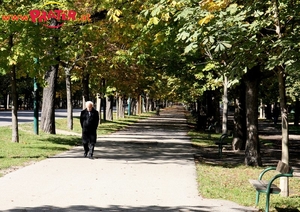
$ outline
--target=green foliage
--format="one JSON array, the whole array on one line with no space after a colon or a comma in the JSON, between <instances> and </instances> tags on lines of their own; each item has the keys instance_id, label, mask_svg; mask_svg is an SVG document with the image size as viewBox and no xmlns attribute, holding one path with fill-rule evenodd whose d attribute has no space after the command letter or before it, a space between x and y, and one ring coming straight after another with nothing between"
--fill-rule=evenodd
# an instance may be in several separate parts
<instances>
[{"instance_id":1,"label":"green foliage","mask_svg":"<svg viewBox=\"0 0 300 212\"><path fill-rule=\"evenodd\" d=\"M297 72L300 68L299 57L299 25L296 18L300 10L299 2L281 1L279 9L282 27L282 36L279 40L274 27L274 8L271 0L266 2L216 1L203 1L199 2L182 0L170 1L166 0L132 1L101 1L89 0L84 2L78 1L60 1L64 9L74 9L80 14L98 14L105 11L106 16L92 22L66 22L60 30L50 30L41 24L37 25L31 22L1 21L0 44L0 73L7 74L10 66L16 64L18 77L29 76L38 78L39 82L43 81L44 74L50 65L58 62L54 59L59 56L61 63L72 69L71 78L78 83L84 74L90 74L92 94L99 91L99 79L106 79L108 86L115 87L118 92L123 93L140 94L151 89L157 89L149 93L153 98L158 96L173 97L177 94L181 98L192 95L191 99L196 99L206 90L221 88L223 75L228 76L231 87L239 81L246 71L259 64L264 75L278 66L283 66L288 75L298 78ZM12 12L26 14L33 8L43 8L45 2L23 0L18 2L4 1L0 6L0 14L8 14ZM163 84L168 86L167 81L175 81L179 84L169 89L162 89L162 75L166 80ZM14 38L13 48L9 47L8 39L11 34ZM290 95L294 92L293 83L288 82ZM34 66L32 58L39 58L39 66ZM57 45L53 41L53 37L57 37ZM75 85L74 92L81 88ZM60 77L63 78L64 72L60 72ZM46 6L51 9L51 4Z\"/></svg>"}]
</instances>

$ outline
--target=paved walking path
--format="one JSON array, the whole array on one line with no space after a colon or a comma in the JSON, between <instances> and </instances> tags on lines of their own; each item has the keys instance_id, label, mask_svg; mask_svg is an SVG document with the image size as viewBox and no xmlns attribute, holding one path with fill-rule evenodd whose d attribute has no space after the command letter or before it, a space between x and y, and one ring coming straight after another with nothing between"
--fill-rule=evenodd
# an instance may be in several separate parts
<instances>
[{"instance_id":1,"label":"paved walking path","mask_svg":"<svg viewBox=\"0 0 300 212\"><path fill-rule=\"evenodd\" d=\"M186 134L187 130L186 122L182 108L174 106L161 112L161 116L155 116L132 125L126 129L104 137L99 137L95 151L95 160L83 158L83 147L76 147L71 150L12 172L0 178L0 211L132 211L203 211L234 212L257 211L256 209L243 207L229 201L204 199L197 193L196 172L193 157L194 150L191 146L189 138Z\"/></svg>"}]
</instances>

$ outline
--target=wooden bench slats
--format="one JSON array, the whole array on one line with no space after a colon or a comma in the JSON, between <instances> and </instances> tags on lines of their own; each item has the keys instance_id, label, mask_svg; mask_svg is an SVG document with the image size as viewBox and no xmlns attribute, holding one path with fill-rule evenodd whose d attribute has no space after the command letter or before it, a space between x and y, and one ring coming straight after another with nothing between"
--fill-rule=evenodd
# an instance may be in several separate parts
<instances>
[{"instance_id":1,"label":"wooden bench slats","mask_svg":"<svg viewBox=\"0 0 300 212\"><path fill-rule=\"evenodd\" d=\"M277 171L283 174L290 173L291 169L291 168L290 166L286 164L281 161L279 161L277 165L276 170Z\"/></svg>"},{"instance_id":2,"label":"wooden bench slats","mask_svg":"<svg viewBox=\"0 0 300 212\"><path fill-rule=\"evenodd\" d=\"M267 188L269 181L265 180L257 180L249 179L249 181L254 187L257 191L266 191L267 189ZM273 184L272 183L270 190L271 193L280 193L281 191L281 190L277 185Z\"/></svg>"},{"instance_id":3,"label":"wooden bench slats","mask_svg":"<svg viewBox=\"0 0 300 212\"><path fill-rule=\"evenodd\" d=\"M263 170L260 174L258 178L259 179L253 180L255 179L249 179L250 185L251 183L256 190L256 203L254 203L258 206L260 193L265 193L266 195L266 203L265 212L269 212L269 208L270 194L279 194L282 190L276 185L272 183L277 179L281 177L293 177L293 169L287 164L281 161L279 161L277 165L277 167L269 167ZM271 180L262 180L264 174L272 170L275 171L276 169L277 173L277 174L273 176ZM268 189L268 187L271 182L270 189Z\"/></svg>"}]
</instances>

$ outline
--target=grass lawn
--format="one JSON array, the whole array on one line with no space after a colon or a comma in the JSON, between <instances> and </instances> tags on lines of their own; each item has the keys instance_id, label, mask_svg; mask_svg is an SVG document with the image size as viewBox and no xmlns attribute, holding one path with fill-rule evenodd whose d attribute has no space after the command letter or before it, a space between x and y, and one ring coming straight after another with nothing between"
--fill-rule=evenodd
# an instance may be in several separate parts
<instances>
[{"instance_id":1,"label":"grass lawn","mask_svg":"<svg viewBox=\"0 0 300 212\"><path fill-rule=\"evenodd\" d=\"M39 130L39 135L35 135L33 131L33 123L27 123L25 124L19 124L19 143L15 143L11 142L12 132L11 127L0 127L1 132L0 141L0 176L16 168L32 162L42 160L46 158L68 150L77 145L81 145L81 140L80 136L61 135L59 134L55 135L47 134ZM125 127L137 121L148 117L154 114L154 111L149 113L145 113L139 116L131 116L112 121L107 121L98 126L98 136L108 134ZM67 121L65 118L61 119L56 119L56 129L79 133L81 133L81 129L78 117L74 117L73 125L73 131L67 129Z\"/></svg>"},{"instance_id":2,"label":"grass lawn","mask_svg":"<svg viewBox=\"0 0 300 212\"><path fill-rule=\"evenodd\" d=\"M226 158L226 154L223 159L214 159L211 155L208 159L204 157L199 157L196 161L198 188L199 192L204 198L221 199L233 201L241 205L255 207L255 190L249 182L248 179L257 179L260 173L265 167L251 167L243 165L243 155L239 155ZM289 183L290 193L290 197L286 198L282 197L279 195L271 195L270 202L270 211L287 212L300 212L300 178L290 178ZM219 138L221 134L213 134L209 136L207 132L199 132L191 130L189 133L192 139L193 144L204 154L212 150L217 157L218 147L213 143ZM264 211L265 207L265 194L261 194L258 208ZM230 160L234 157L241 157L241 164L234 163ZM265 176L265 179L270 179L271 174ZM279 185L279 180L275 180L275 184ZM190 116L187 120L191 121Z\"/></svg>"},{"instance_id":3,"label":"grass lawn","mask_svg":"<svg viewBox=\"0 0 300 212\"><path fill-rule=\"evenodd\" d=\"M204 161L197 162L198 189L201 195L206 198L229 200L245 206L254 206L255 202L255 191L251 184L248 181L248 179L256 179L263 168L248 167L243 165L236 166L232 166L228 163L215 165L207 163ZM289 186L291 195L287 198L282 197L279 195L271 195L270 202L270 211L300 211L300 180L297 178L290 178L289 182L291 186ZM265 207L265 195L261 193L258 208L263 210ZM279 179L274 183L279 185ZM271 175L269 174L266 179L270 179Z\"/></svg>"}]
</instances>

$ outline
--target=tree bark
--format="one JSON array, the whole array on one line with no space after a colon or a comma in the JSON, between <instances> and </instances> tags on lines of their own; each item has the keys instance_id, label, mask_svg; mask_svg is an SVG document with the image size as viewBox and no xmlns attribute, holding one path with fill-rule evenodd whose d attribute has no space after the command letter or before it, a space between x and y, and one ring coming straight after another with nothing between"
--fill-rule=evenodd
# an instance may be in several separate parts
<instances>
[{"instance_id":1,"label":"tree bark","mask_svg":"<svg viewBox=\"0 0 300 212\"><path fill-rule=\"evenodd\" d=\"M113 121L113 96L110 96L106 97L106 120L111 121Z\"/></svg>"},{"instance_id":2,"label":"tree bark","mask_svg":"<svg viewBox=\"0 0 300 212\"><path fill-rule=\"evenodd\" d=\"M145 106L146 112L149 112L150 110L150 104L149 97L147 94L146 99Z\"/></svg>"},{"instance_id":3,"label":"tree bark","mask_svg":"<svg viewBox=\"0 0 300 212\"><path fill-rule=\"evenodd\" d=\"M220 90L215 90L214 92L213 90L212 106L214 110L214 121L216 124L216 125L215 129L216 133L220 133L221 129L220 125L221 123L220 110L220 106L219 102L220 96L221 95Z\"/></svg>"},{"instance_id":4,"label":"tree bark","mask_svg":"<svg viewBox=\"0 0 300 212\"><path fill-rule=\"evenodd\" d=\"M101 114L101 94L99 93L97 93L96 109L99 113L99 124L101 124L101 117L102 119Z\"/></svg>"},{"instance_id":5,"label":"tree bark","mask_svg":"<svg viewBox=\"0 0 300 212\"><path fill-rule=\"evenodd\" d=\"M131 107L130 105L131 115L136 115L137 114L137 110L136 105L137 107L137 102L136 98L132 98L130 102Z\"/></svg>"},{"instance_id":6,"label":"tree bark","mask_svg":"<svg viewBox=\"0 0 300 212\"><path fill-rule=\"evenodd\" d=\"M41 128L44 132L52 134L56 134L55 123L55 97L56 91L57 77L59 64L56 65L52 65L49 71L46 72L45 79L47 85L46 86L43 90L43 101L42 105L41 122Z\"/></svg>"},{"instance_id":7,"label":"tree bark","mask_svg":"<svg viewBox=\"0 0 300 212\"><path fill-rule=\"evenodd\" d=\"M227 133L228 111L228 80L227 76L224 75L223 86L223 99L222 97L223 101L223 106L222 123L222 134L226 134Z\"/></svg>"},{"instance_id":8,"label":"tree bark","mask_svg":"<svg viewBox=\"0 0 300 212\"><path fill-rule=\"evenodd\" d=\"M82 81L82 85L83 99L83 103L82 108L85 109L85 102L88 101L89 101L89 75L88 73L84 73L83 76Z\"/></svg>"},{"instance_id":9,"label":"tree bark","mask_svg":"<svg viewBox=\"0 0 300 212\"><path fill-rule=\"evenodd\" d=\"M138 95L137 108L137 114L140 115L141 115L142 111L142 99L141 95Z\"/></svg>"},{"instance_id":10,"label":"tree bark","mask_svg":"<svg viewBox=\"0 0 300 212\"><path fill-rule=\"evenodd\" d=\"M300 102L298 98L296 100L294 112L294 126L299 126L299 114L300 110L299 112L300 105Z\"/></svg>"},{"instance_id":11,"label":"tree bark","mask_svg":"<svg viewBox=\"0 0 300 212\"><path fill-rule=\"evenodd\" d=\"M68 129L73 130L73 113L72 96L71 78L71 72L70 68L65 68L66 82L66 86L67 104L67 121Z\"/></svg>"},{"instance_id":12,"label":"tree bark","mask_svg":"<svg viewBox=\"0 0 300 212\"><path fill-rule=\"evenodd\" d=\"M17 96L17 92L16 73L16 66L14 63L11 67L11 69L10 73L11 79L12 105L12 142L16 142L17 143L19 142L18 125L18 117L17 113L18 105ZM9 37L9 47L11 51L12 49L14 44L13 41L13 37L12 33Z\"/></svg>"},{"instance_id":13,"label":"tree bark","mask_svg":"<svg viewBox=\"0 0 300 212\"><path fill-rule=\"evenodd\" d=\"M119 118L124 118L125 116L125 110L124 105L123 98L124 97L120 96L118 98L118 104Z\"/></svg>"},{"instance_id":14,"label":"tree bark","mask_svg":"<svg viewBox=\"0 0 300 212\"><path fill-rule=\"evenodd\" d=\"M50 39L54 41L53 42L52 46L50 46L49 54L53 56L57 62L56 64L51 65L49 69L46 73L44 79L45 77L46 86L43 90L43 100L42 104L41 121L41 128L44 132L52 134L56 134L55 123L55 99L56 91L57 79L59 64L59 57L52 54L55 47L57 49L58 37L55 36ZM50 26L57 26L60 24L59 23L56 19L52 18L51 20L50 18Z\"/></svg>"},{"instance_id":15,"label":"tree bark","mask_svg":"<svg viewBox=\"0 0 300 212\"><path fill-rule=\"evenodd\" d=\"M116 100L116 119L119 119L120 117L120 98L118 94L117 93Z\"/></svg>"},{"instance_id":16,"label":"tree bark","mask_svg":"<svg viewBox=\"0 0 300 212\"><path fill-rule=\"evenodd\" d=\"M288 112L286 102L285 78L285 71L283 67L279 66L278 65L277 69L279 85L280 105L281 110L282 128L282 154L281 159L283 163L289 164L289 150L288 145L289 141L288 128ZM281 24L279 12L279 4L278 0L273 0L274 13L275 31L277 33L278 39L282 38ZM289 196L289 183L288 178L280 178L280 182L281 196L285 197Z\"/></svg>"},{"instance_id":17,"label":"tree bark","mask_svg":"<svg viewBox=\"0 0 300 212\"><path fill-rule=\"evenodd\" d=\"M244 80L246 88L246 115L247 133L247 137L245 151L245 164L249 166L262 166L260 151L260 145L258 135L258 96L259 74L260 76L259 66L256 66L249 70L244 76Z\"/></svg>"},{"instance_id":18,"label":"tree bark","mask_svg":"<svg viewBox=\"0 0 300 212\"><path fill-rule=\"evenodd\" d=\"M237 97L235 100L235 104L234 121L234 125L233 142L232 147L233 145L233 150L236 151L245 150L246 140L246 135L247 131L246 122L245 103L245 86L243 82L241 82L241 83L236 89L237 93Z\"/></svg>"},{"instance_id":19,"label":"tree bark","mask_svg":"<svg viewBox=\"0 0 300 212\"><path fill-rule=\"evenodd\" d=\"M101 91L101 96L104 97L100 100L103 102L103 121L106 121L106 99L105 95L106 91L106 81L103 77L101 80L101 87L100 85Z\"/></svg>"},{"instance_id":20,"label":"tree bark","mask_svg":"<svg viewBox=\"0 0 300 212\"><path fill-rule=\"evenodd\" d=\"M285 79L285 77L284 69L278 66L278 76L279 86L280 102L281 114L282 144L282 152L281 159L283 163L289 164L289 143L288 122L288 111L286 101ZM281 195L285 197L289 196L289 182L288 178L282 178L284 179L280 179L280 183Z\"/></svg>"}]
</instances>

